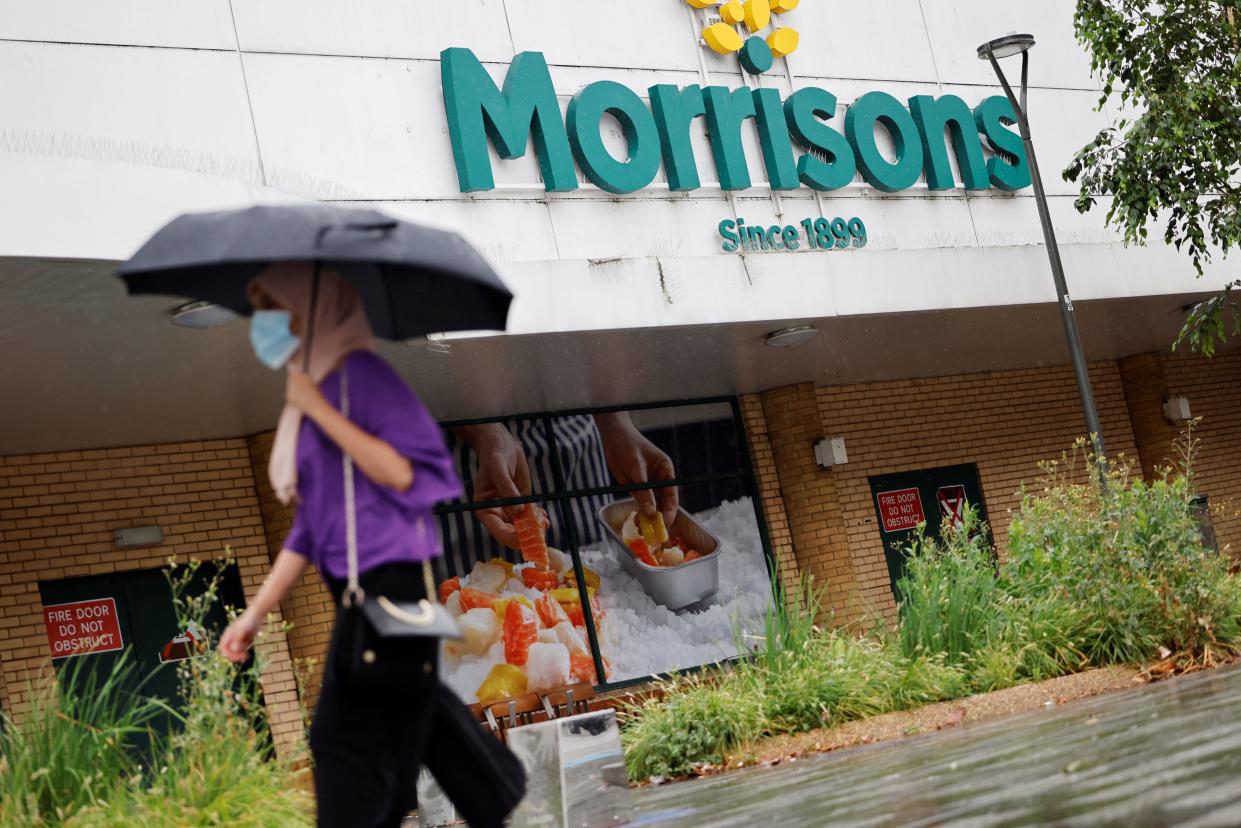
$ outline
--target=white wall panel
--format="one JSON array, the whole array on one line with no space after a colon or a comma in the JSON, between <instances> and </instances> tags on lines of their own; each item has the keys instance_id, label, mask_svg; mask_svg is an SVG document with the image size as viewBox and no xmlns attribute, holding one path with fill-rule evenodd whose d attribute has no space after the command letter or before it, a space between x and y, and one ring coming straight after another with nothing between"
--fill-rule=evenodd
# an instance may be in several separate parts
<instances>
[{"instance_id":1,"label":"white wall panel","mask_svg":"<svg viewBox=\"0 0 1241 828\"><path fill-rule=\"evenodd\" d=\"M1203 277L1198 277L1188 257L1160 241L1154 241L1149 246L1095 245L1070 245L1062 248L1064 265L1074 301L1115 298L1182 294L1220 290L1237 277L1233 265L1219 260L1207 266ZM1168 312L1180 314L1179 305L1168 305Z\"/></svg>"},{"instance_id":2,"label":"white wall panel","mask_svg":"<svg viewBox=\"0 0 1241 828\"><path fill-rule=\"evenodd\" d=\"M0 39L102 44L123 44L234 50L236 46L228 0L63 0L48 2L30 2L26 0L0 0Z\"/></svg>"},{"instance_id":3,"label":"white wall panel","mask_svg":"<svg viewBox=\"0 0 1241 828\"><path fill-rule=\"evenodd\" d=\"M249 54L245 58L256 128L272 186L313 198L382 200L459 196L440 91L438 62L334 57Z\"/></svg>"},{"instance_id":4,"label":"white wall panel","mask_svg":"<svg viewBox=\"0 0 1241 828\"><path fill-rule=\"evenodd\" d=\"M522 261L549 261L558 258L557 240L547 206L539 200L464 199L457 201L425 201L375 202L367 205L406 220L457 231L503 274L509 263Z\"/></svg>"},{"instance_id":5,"label":"white wall panel","mask_svg":"<svg viewBox=\"0 0 1241 828\"><path fill-rule=\"evenodd\" d=\"M647 199L634 201L560 200L550 202L549 209L553 220L562 258L572 259L661 256L670 258L682 256L710 256L719 251L721 241L716 232L717 222L732 215L728 201L722 198L704 199L679 200ZM764 202L769 213L771 203Z\"/></svg>"},{"instance_id":6,"label":"white wall panel","mask_svg":"<svg viewBox=\"0 0 1241 828\"><path fill-rule=\"evenodd\" d=\"M969 197L969 206L979 245L1005 247L1044 243L1035 199L1027 193L1022 195L988 196ZM1049 211L1060 246L1084 244L1108 244L1120 242L1120 237L1104 225L1104 217L1107 208L1105 201L1087 214L1077 213L1072 195L1049 197Z\"/></svg>"},{"instance_id":7,"label":"white wall panel","mask_svg":"<svg viewBox=\"0 0 1241 828\"><path fill-rule=\"evenodd\" d=\"M1036 45L1030 55L1030 85L1035 86L1080 89L1099 89L1090 74L1088 56L1075 40L1073 29L1073 11L1076 0L1041 0L1037 3L1023 2L993 2L989 0L924 0L928 32L940 78L945 83L998 85L990 62L977 59L977 47L983 43L1013 32L1029 33L1035 35ZM1011 58L1000 62L1011 82L1020 83L1020 58Z\"/></svg>"},{"instance_id":8,"label":"white wall panel","mask_svg":"<svg viewBox=\"0 0 1241 828\"><path fill-rule=\"evenodd\" d=\"M869 240L868 247L858 254L883 250L915 250L943 247L971 247L977 244L968 206L959 193L948 195L910 192L905 195L880 196L863 189L861 196L845 200L825 201L825 207L832 216L840 215L846 218L856 214L866 222ZM848 208L841 201L851 202Z\"/></svg>"},{"instance_id":9,"label":"white wall panel","mask_svg":"<svg viewBox=\"0 0 1241 828\"><path fill-rule=\"evenodd\" d=\"M174 212L263 198L255 133L270 188L304 197L368 203L407 218L456 229L479 248L519 290L517 329L525 332L699 324L1053 301L1032 194L966 196L916 188L890 197L860 186L817 198L806 188L774 199L761 187L728 196L709 186L684 196L658 189L617 197L589 188L567 195L544 195L532 151L517 161L492 160L499 191L466 197L458 189L440 91L439 50L451 44L473 47L501 83L514 47L545 51L562 102L592 80L619 80L642 95L652 83L700 83L694 32L683 0L637 0L629 5L533 0L472 0L444 7L383 0L341 6L321 0L235 0L246 75L221 20L228 0L161 6L116 0L69 22L34 8L1 23L17 34L206 46L206 50L0 43L0 110L0 174L13 185L0 216L0 226L19 227L21 239L0 242L0 255L119 258ZM1047 8L996 4L901 0L846 9L823 0L808 0L784 21L802 30L802 45L791 61L799 86L819 84L847 103L876 88L904 100L914 94L959 94L971 104L998 92L988 68L973 57L977 41L1018 27L1038 36L1031 110L1035 139L1076 296L1099 298L1209 287L1184 277L1185 262L1161 249L1121 251L1099 212L1081 217L1071 208L1075 187L1060 180L1060 169L1108 120L1094 106L1092 86L1071 38L1071 0L1053 0ZM722 218L795 225L819 215L864 218L872 238L869 248L845 253L724 254L716 228ZM708 185L717 177L701 118L693 126L700 175ZM711 82L739 86L735 57L707 56ZM752 123L742 129L752 181L767 179ZM787 90L779 62L763 83ZM54 206L69 198L68 225Z\"/></svg>"},{"instance_id":10,"label":"white wall panel","mask_svg":"<svg viewBox=\"0 0 1241 828\"><path fill-rule=\"evenodd\" d=\"M509 319L509 333L603 330L836 315L833 281L830 266L817 256L793 255L777 264L763 257L727 257L658 259L654 258L546 263L515 263L504 274L517 295Z\"/></svg>"},{"instance_id":11,"label":"white wall panel","mask_svg":"<svg viewBox=\"0 0 1241 828\"><path fill-rule=\"evenodd\" d=\"M788 60L795 75L875 80L936 81L935 67L919 7L919 0L885 0L881 2L844 4L827 0L805 0L793 11L784 16L786 22L800 32L800 45ZM780 72L784 67L778 62L771 72Z\"/></svg>"},{"instance_id":12,"label":"white wall panel","mask_svg":"<svg viewBox=\"0 0 1241 828\"><path fill-rule=\"evenodd\" d=\"M252 183L260 182L253 135L238 58L235 53L101 46L0 43L0 76L10 80L0 85L0 152L85 158L183 170Z\"/></svg>"},{"instance_id":13,"label":"white wall panel","mask_svg":"<svg viewBox=\"0 0 1241 828\"><path fill-rule=\"evenodd\" d=\"M831 266L838 311L841 315L909 312L929 308L959 308L1055 301L1054 285L1045 277L1046 261L1044 251L1035 247L978 249L948 249L913 251L872 251L863 255L843 256L833 260Z\"/></svg>"},{"instance_id":14,"label":"white wall panel","mask_svg":"<svg viewBox=\"0 0 1241 828\"><path fill-rule=\"evenodd\" d=\"M596 0L551 3L546 0L505 0L516 51L544 51L549 63L573 65L697 70L696 33L682 0L629 0L625 2L600 2ZM719 66L736 65L735 58L714 60Z\"/></svg>"},{"instance_id":15,"label":"white wall panel","mask_svg":"<svg viewBox=\"0 0 1241 828\"><path fill-rule=\"evenodd\" d=\"M4 198L0 198L0 256L123 260L129 257L162 225L182 212L232 208L252 203L289 200L280 194L231 179L178 170L88 158L73 158L0 153L0 181L4 181Z\"/></svg>"},{"instance_id":16,"label":"white wall panel","mask_svg":"<svg viewBox=\"0 0 1241 828\"><path fill-rule=\"evenodd\" d=\"M482 61L508 61L513 55L502 0L456 0L450 4L413 0L232 0L240 43L244 50L385 57L437 58L442 49L452 46L470 47Z\"/></svg>"}]
</instances>

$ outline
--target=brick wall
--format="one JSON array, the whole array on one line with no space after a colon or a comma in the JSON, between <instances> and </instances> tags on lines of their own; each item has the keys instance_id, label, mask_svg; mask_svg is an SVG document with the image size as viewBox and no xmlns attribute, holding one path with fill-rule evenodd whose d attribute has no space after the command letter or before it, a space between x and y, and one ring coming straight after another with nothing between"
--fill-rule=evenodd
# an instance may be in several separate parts
<instances>
[{"instance_id":1,"label":"brick wall","mask_svg":"<svg viewBox=\"0 0 1241 828\"><path fill-rule=\"evenodd\" d=\"M50 663L38 588L40 580L164 566L170 556L179 561L220 558L227 545L238 563L246 596L252 598L268 568L267 547L245 439L3 457L0 461L0 683L5 687L5 708L19 717L30 705L29 688L48 676ZM279 751L288 752L300 744L302 728L287 644L277 612L262 640L262 687L270 715L273 738ZM164 532L164 544L151 548L115 550L112 530L142 524L158 524Z\"/></svg>"},{"instance_id":2,"label":"brick wall","mask_svg":"<svg viewBox=\"0 0 1241 828\"><path fill-rule=\"evenodd\" d=\"M1039 476L1038 461L1059 457L1085 430L1072 369L1067 366L817 389L825 431L846 440L850 463L837 469L849 548L861 595L867 604L891 618L895 608L867 477L875 475L965 463L977 464L986 509L1000 554L1004 555L1011 510L1018 506L1018 489ZM1091 378L1109 454L1135 457L1136 451L1119 373L1115 362L1091 364Z\"/></svg>"},{"instance_id":3,"label":"brick wall","mask_svg":"<svg viewBox=\"0 0 1241 828\"><path fill-rule=\"evenodd\" d=\"M331 597L314 567L310 566L281 604L282 615L288 625L287 634L290 653L300 678L302 701L307 710L312 710L317 700L322 677L323 662L329 643L334 614ZM272 559L278 554L292 524L294 509L279 502L269 482L267 467L274 438L274 430L252 436L247 442L259 504L265 527L267 549Z\"/></svg>"},{"instance_id":4,"label":"brick wall","mask_svg":"<svg viewBox=\"0 0 1241 828\"><path fill-rule=\"evenodd\" d=\"M989 516L1002 554L1019 486L1038 477L1037 461L1058 457L1084 430L1072 370L1064 367L833 387L791 386L741 398L741 405L773 551L786 589L805 571L827 588L829 602L847 620L866 607L890 616L894 609L867 479L870 475L976 462ZM26 708L29 679L45 674L48 665L37 580L163 566L168 556L216 558L228 543L239 563L247 596L254 594L287 533L293 511L275 501L265 473L273 435L269 432L246 439L0 458L0 705L19 714ZM1241 354L1227 353L1208 360L1192 355L1148 356L1092 365L1092 378L1110 452L1142 459L1143 468L1165 456L1174 428L1161 426L1153 413L1163 394L1185 394L1199 418L1198 489L1211 497L1219 540L1241 550ZM264 689L278 746L287 751L300 737L300 716L290 661L323 657L332 621L331 601L312 570L287 598L265 637ZM113 550L112 529L153 522L165 529L165 545L154 549ZM828 471L813 462L812 443L827 435L845 437L850 463ZM321 666L314 671L302 701L313 707ZM293 624L287 636L278 629L281 620Z\"/></svg>"},{"instance_id":5,"label":"brick wall","mask_svg":"<svg viewBox=\"0 0 1241 828\"><path fill-rule=\"evenodd\" d=\"M893 617L895 609L868 480L870 476L966 463L976 463L992 531L1003 555L1011 510L1017 506L1020 486L1039 477L1038 461L1058 458L1085 430L1072 369L1059 367L831 387L790 386L758 394L766 421L748 413L747 423L768 515L779 514L790 528L788 538L801 570L828 584L831 603L844 602L846 619L856 614L848 599L859 599L863 612ZM1136 448L1118 365L1107 362L1091 365L1091 377L1110 454L1124 454L1136 461ZM813 460L812 443L825 436L844 436L850 461L831 470L819 469ZM771 462L758 452L762 445L770 445ZM1220 491L1233 491L1221 481L1215 484ZM1231 480L1241 481L1235 465ZM761 421L766 430L754 433Z\"/></svg>"},{"instance_id":6,"label":"brick wall","mask_svg":"<svg viewBox=\"0 0 1241 828\"><path fill-rule=\"evenodd\" d=\"M1163 356L1164 376L1168 394L1188 397L1193 417L1201 419L1194 432L1200 442L1194 464L1195 483L1198 492L1209 496L1218 541L1222 546L1228 544L1234 557L1241 556L1241 352L1230 351L1208 358L1185 352Z\"/></svg>"},{"instance_id":7,"label":"brick wall","mask_svg":"<svg viewBox=\"0 0 1241 828\"><path fill-rule=\"evenodd\" d=\"M1157 478L1160 469L1171 465L1174 460L1173 446L1180 430L1166 420L1162 409L1164 400L1169 396L1166 377L1164 354L1148 353L1121 359L1118 364L1141 466L1140 475L1148 481Z\"/></svg>"},{"instance_id":8,"label":"brick wall","mask_svg":"<svg viewBox=\"0 0 1241 828\"><path fill-rule=\"evenodd\" d=\"M822 435L816 392L813 384L806 383L764 392L762 404L781 496L800 572L812 575L825 603L823 611L833 613L836 623L851 620L858 615L857 583L846 545L840 499L833 473L818 466L813 456L813 445Z\"/></svg>"},{"instance_id":9,"label":"brick wall","mask_svg":"<svg viewBox=\"0 0 1241 828\"><path fill-rule=\"evenodd\" d=\"M799 586L800 570L795 554L791 530L780 488L780 482L760 395L745 395L740 400L743 422L747 436L758 495L766 524L773 557L782 588L787 592L795 594Z\"/></svg>"},{"instance_id":10,"label":"brick wall","mask_svg":"<svg viewBox=\"0 0 1241 828\"><path fill-rule=\"evenodd\" d=\"M8 712L10 710L7 692L7 686L3 669L0 667L0 711ZM0 576L0 584L3 584L5 578L10 576ZM0 664L2 664L2 658L0 658ZM2 597L0 601L4 600Z\"/></svg>"}]
</instances>

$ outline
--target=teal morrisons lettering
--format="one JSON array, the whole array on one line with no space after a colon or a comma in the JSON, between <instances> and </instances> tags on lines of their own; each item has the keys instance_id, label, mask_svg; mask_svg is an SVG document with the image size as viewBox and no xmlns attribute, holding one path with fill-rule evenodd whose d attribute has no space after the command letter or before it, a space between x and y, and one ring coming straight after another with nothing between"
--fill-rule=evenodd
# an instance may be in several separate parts
<instances>
[{"instance_id":1,"label":"teal morrisons lettering","mask_svg":"<svg viewBox=\"0 0 1241 828\"><path fill-rule=\"evenodd\" d=\"M774 225L747 224L744 218L721 220L716 228L723 241L721 248L725 252L795 251L800 249L829 251L866 247L868 239L864 221L857 217L847 219L840 217L830 219L823 217L803 219L798 225Z\"/></svg>"},{"instance_id":2,"label":"teal morrisons lettering","mask_svg":"<svg viewBox=\"0 0 1241 828\"><path fill-rule=\"evenodd\" d=\"M923 178L932 191L962 186L967 190L1019 190L1030 185L1029 171L1011 105L1004 96L989 97L971 109L960 97L917 95L903 102L883 91L868 91L847 107L842 125L836 117L837 98L818 86L803 88L782 100L779 89L659 84L648 87L647 99L615 81L599 80L574 93L563 115L543 54L525 51L514 58L500 87L470 49L450 47L441 53L442 87L449 134L460 188L464 193L495 189L489 144L502 160L523 157L532 144L547 192L577 190L577 169L602 190L618 194L638 191L652 184L662 164L671 190L690 191L701 187L690 131L694 119L704 119L720 187L736 191L752 186L752 160L745 155L741 135L745 121L751 121L757 134L766 181L773 190L795 190L803 185L823 192L847 186L859 172L867 184L886 193L905 190ZM614 156L600 137L601 121L607 114L619 123L628 149L623 158ZM887 134L882 149L876 135Z\"/></svg>"}]
</instances>

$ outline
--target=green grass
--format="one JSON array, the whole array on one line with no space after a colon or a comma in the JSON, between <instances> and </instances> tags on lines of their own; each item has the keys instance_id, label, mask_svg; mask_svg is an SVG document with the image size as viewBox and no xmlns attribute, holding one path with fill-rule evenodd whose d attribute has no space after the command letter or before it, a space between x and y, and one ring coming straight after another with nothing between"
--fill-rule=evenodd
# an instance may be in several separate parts
<instances>
[{"instance_id":1,"label":"green grass","mask_svg":"<svg viewBox=\"0 0 1241 828\"><path fill-rule=\"evenodd\" d=\"M167 711L162 702L132 695L125 689L137 684L134 665L121 657L112 673L102 681L84 667L83 659L67 662L65 679L35 694L32 706L19 726L6 716L0 734L0 827L59 825L68 817L112 793L119 781L141 773L139 758L126 746L146 734L152 722ZM66 691L65 686L78 687L78 692Z\"/></svg>"},{"instance_id":2,"label":"green grass","mask_svg":"<svg viewBox=\"0 0 1241 828\"><path fill-rule=\"evenodd\" d=\"M767 616L764 632L750 658L728 665L715 674L675 677L662 684L659 693L624 710L622 736L631 778L684 775L703 764L719 764L730 754L763 737L805 731L873 715L1113 664L1143 664L1170 657L1185 666L1210 665L1241 650L1241 583L1228 570L1228 558L1203 546L1192 501L1192 434L1183 442L1184 470L1151 482L1131 481L1123 464L1102 475L1080 444L1073 454L1044 465L1045 479L1023 497L1008 529L1008 558L1000 564L976 515L969 513L964 526L935 539L919 533L908 550L898 625L859 636L814 625L820 614L815 590L806 582L799 595L781 596ZM749 652L754 639L739 639Z\"/></svg>"},{"instance_id":3,"label":"green grass","mask_svg":"<svg viewBox=\"0 0 1241 828\"><path fill-rule=\"evenodd\" d=\"M5 718L0 739L0 828L151 828L171 826L241 826L245 828L301 828L313 825L313 804L293 781L291 767L271 755L257 698L257 666L248 667L241 676L211 648L207 653L178 665L185 706L176 712L162 702L144 696L133 665L121 659L108 677L95 680L85 668L85 659L71 659L62 669L72 673L64 680L32 688L33 706L18 722ZM182 621L202 617L217 593L218 578L203 595L189 599L183 594L196 566L192 564L170 575ZM169 733L164 724L171 715L179 726Z\"/></svg>"},{"instance_id":4,"label":"green grass","mask_svg":"<svg viewBox=\"0 0 1241 828\"><path fill-rule=\"evenodd\" d=\"M661 684L655 695L622 711L622 737L631 778L688 774L701 764L720 764L731 751L764 736L796 732L953 697L961 693L964 675L937 655L906 658L893 637L860 637L814 626L819 606L815 591L807 581L799 593L774 604L767 617L766 636L752 659L735 662L716 675L697 674L675 677Z\"/></svg>"}]
</instances>

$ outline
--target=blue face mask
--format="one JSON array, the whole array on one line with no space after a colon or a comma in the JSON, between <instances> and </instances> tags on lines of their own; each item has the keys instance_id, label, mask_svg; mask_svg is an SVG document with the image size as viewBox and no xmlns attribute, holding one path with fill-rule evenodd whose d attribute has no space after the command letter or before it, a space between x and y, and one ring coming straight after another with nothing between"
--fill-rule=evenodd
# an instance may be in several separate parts
<instances>
[{"instance_id":1,"label":"blue face mask","mask_svg":"<svg viewBox=\"0 0 1241 828\"><path fill-rule=\"evenodd\" d=\"M291 332L291 312L283 310L258 310L253 312L250 325L250 339L257 358L271 369L278 370L293 356L300 344L300 339Z\"/></svg>"}]
</instances>

